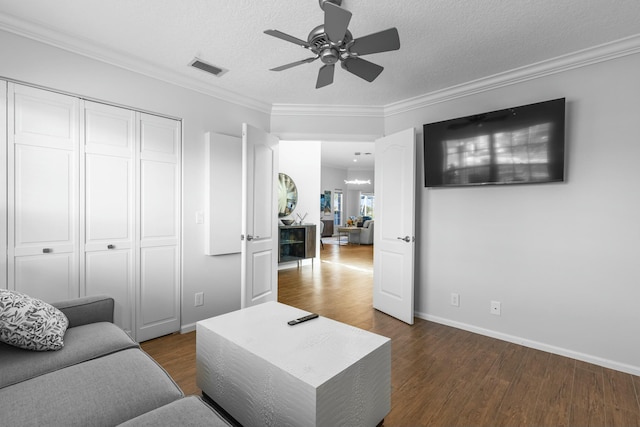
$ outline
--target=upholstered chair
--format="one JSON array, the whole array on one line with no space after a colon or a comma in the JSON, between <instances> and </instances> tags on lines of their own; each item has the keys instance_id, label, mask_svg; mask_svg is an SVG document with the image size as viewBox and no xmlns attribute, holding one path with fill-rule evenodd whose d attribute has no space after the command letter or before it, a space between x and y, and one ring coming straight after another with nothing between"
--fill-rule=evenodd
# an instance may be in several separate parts
<instances>
[{"instance_id":1,"label":"upholstered chair","mask_svg":"<svg viewBox=\"0 0 640 427\"><path fill-rule=\"evenodd\" d=\"M374 230L374 220L366 220L364 223L360 233L360 244L373 244Z\"/></svg>"}]
</instances>

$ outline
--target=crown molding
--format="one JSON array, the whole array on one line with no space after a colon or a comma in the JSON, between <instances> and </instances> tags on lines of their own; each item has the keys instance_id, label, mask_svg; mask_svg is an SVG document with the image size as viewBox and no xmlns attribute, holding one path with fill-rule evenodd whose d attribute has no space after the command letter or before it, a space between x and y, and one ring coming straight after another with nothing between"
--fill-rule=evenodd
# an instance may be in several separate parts
<instances>
[{"instance_id":1,"label":"crown molding","mask_svg":"<svg viewBox=\"0 0 640 427\"><path fill-rule=\"evenodd\" d=\"M539 62L451 87L387 105L384 108L385 117L403 113L459 98L499 88L524 82L578 68L638 53L640 52L640 34L578 51L551 59Z\"/></svg>"},{"instance_id":2,"label":"crown molding","mask_svg":"<svg viewBox=\"0 0 640 427\"><path fill-rule=\"evenodd\" d=\"M93 42L59 32L42 25L37 25L17 18L7 14L0 13L0 29L20 36L40 42L77 54L87 57L130 71L207 95L228 102L267 114L271 114L271 104L267 103L227 90L186 77L159 66L141 61L136 58L119 53Z\"/></svg>"},{"instance_id":3,"label":"crown molding","mask_svg":"<svg viewBox=\"0 0 640 427\"><path fill-rule=\"evenodd\" d=\"M384 118L384 106L344 105L335 105L291 104L273 104L271 112L272 116L340 116Z\"/></svg>"},{"instance_id":4,"label":"crown molding","mask_svg":"<svg viewBox=\"0 0 640 427\"><path fill-rule=\"evenodd\" d=\"M272 134L282 140L295 141L313 141L350 142L372 142L384 136L380 134L348 134L348 137L344 134L320 133L292 132L283 132L271 131Z\"/></svg>"}]
</instances>

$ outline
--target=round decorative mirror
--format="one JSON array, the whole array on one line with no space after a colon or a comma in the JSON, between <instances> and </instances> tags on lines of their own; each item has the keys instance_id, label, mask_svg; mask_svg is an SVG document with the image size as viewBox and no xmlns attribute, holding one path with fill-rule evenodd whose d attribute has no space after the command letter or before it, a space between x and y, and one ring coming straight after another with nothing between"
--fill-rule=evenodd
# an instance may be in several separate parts
<instances>
[{"instance_id":1,"label":"round decorative mirror","mask_svg":"<svg viewBox=\"0 0 640 427\"><path fill-rule=\"evenodd\" d=\"M279 206L278 215L280 218L285 217L291 214L295 208L298 200L298 195L297 188L293 180L287 174L279 173Z\"/></svg>"}]
</instances>

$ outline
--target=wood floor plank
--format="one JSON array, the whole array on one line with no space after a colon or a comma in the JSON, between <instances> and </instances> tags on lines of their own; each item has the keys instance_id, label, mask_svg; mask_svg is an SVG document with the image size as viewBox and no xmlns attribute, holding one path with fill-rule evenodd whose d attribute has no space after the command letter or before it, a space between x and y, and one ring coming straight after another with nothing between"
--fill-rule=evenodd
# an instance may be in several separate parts
<instances>
[{"instance_id":1,"label":"wood floor plank","mask_svg":"<svg viewBox=\"0 0 640 427\"><path fill-rule=\"evenodd\" d=\"M576 367L575 372L571 411L570 425L585 426L602 426L606 425L606 420L604 400L604 392L603 375L590 369L585 369L582 367Z\"/></svg>"},{"instance_id":2,"label":"wood floor plank","mask_svg":"<svg viewBox=\"0 0 640 427\"><path fill-rule=\"evenodd\" d=\"M604 377L604 391L607 404L623 410L639 413L640 411L637 399L635 395L635 390L632 375L605 368L603 369Z\"/></svg>"},{"instance_id":3,"label":"wood floor plank","mask_svg":"<svg viewBox=\"0 0 640 427\"><path fill-rule=\"evenodd\" d=\"M544 378L541 381L541 385L536 406L537 417L534 421L534 425L545 426L568 426L570 420L572 392L573 388L575 365L575 360L553 354L550 354L548 363Z\"/></svg>"},{"instance_id":4,"label":"wood floor plank","mask_svg":"<svg viewBox=\"0 0 640 427\"><path fill-rule=\"evenodd\" d=\"M526 354L527 349L524 347L509 343L505 349L490 370L489 374L501 379L511 382L517 373L520 366Z\"/></svg>"},{"instance_id":5,"label":"wood floor plank","mask_svg":"<svg viewBox=\"0 0 640 427\"><path fill-rule=\"evenodd\" d=\"M454 385L447 396L447 399L438 412L428 421L446 420L456 425L466 425L470 411L472 407L477 408L478 403L483 405L492 400L489 396L485 402L477 402L478 395L482 393L483 380L498 356L486 350L474 350L470 356L466 358L465 363L462 367L458 367L455 378L451 378ZM488 406L482 406L482 411L486 410Z\"/></svg>"},{"instance_id":6,"label":"wood floor plank","mask_svg":"<svg viewBox=\"0 0 640 427\"><path fill-rule=\"evenodd\" d=\"M501 404L510 385L509 381L504 380L492 375L486 375L480 379L474 389L473 397L467 401L461 409L458 417L456 423L450 425L469 426L481 426L494 425L498 417Z\"/></svg>"},{"instance_id":7,"label":"wood floor plank","mask_svg":"<svg viewBox=\"0 0 640 427\"><path fill-rule=\"evenodd\" d=\"M186 334L174 334L156 339L147 341L141 344L142 349L158 362L171 376L174 380L182 389L186 395L199 395L201 391L196 384L196 333L194 331Z\"/></svg>"},{"instance_id":8,"label":"wood floor plank","mask_svg":"<svg viewBox=\"0 0 640 427\"><path fill-rule=\"evenodd\" d=\"M414 325L408 325L372 308L372 246L358 245L339 246L325 243L325 248L312 266L279 271L279 301L392 338L392 372L391 411L385 419L384 427L453 426L494 426L498 425L531 426L640 426L638 398L640 378L560 356L546 353L417 318ZM142 347L167 370L186 394L201 394L196 384L195 331L184 335L176 334L141 343Z\"/></svg>"},{"instance_id":9,"label":"wood floor plank","mask_svg":"<svg viewBox=\"0 0 640 427\"><path fill-rule=\"evenodd\" d=\"M606 406L606 415L607 425L612 426L640 426L640 410L637 399L632 375L609 369L604 368L604 391Z\"/></svg>"},{"instance_id":10,"label":"wood floor plank","mask_svg":"<svg viewBox=\"0 0 640 427\"><path fill-rule=\"evenodd\" d=\"M537 416L536 409L536 405L541 386L541 382L545 374L550 354L532 349L527 349L523 358L522 362L514 374L510 385L501 404L499 415L496 420L496 426L511 426L515 425L520 426L535 425L535 420Z\"/></svg>"}]
</instances>

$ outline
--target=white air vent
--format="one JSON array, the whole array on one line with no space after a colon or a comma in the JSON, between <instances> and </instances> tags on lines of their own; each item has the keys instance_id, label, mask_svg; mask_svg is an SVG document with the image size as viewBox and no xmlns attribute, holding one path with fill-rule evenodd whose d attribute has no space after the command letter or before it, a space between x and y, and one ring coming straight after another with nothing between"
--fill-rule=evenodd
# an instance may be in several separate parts
<instances>
[{"instance_id":1,"label":"white air vent","mask_svg":"<svg viewBox=\"0 0 640 427\"><path fill-rule=\"evenodd\" d=\"M215 76L219 77L226 73L228 70L221 68L205 62L197 58L195 58L190 64L191 66L199 69Z\"/></svg>"}]
</instances>

